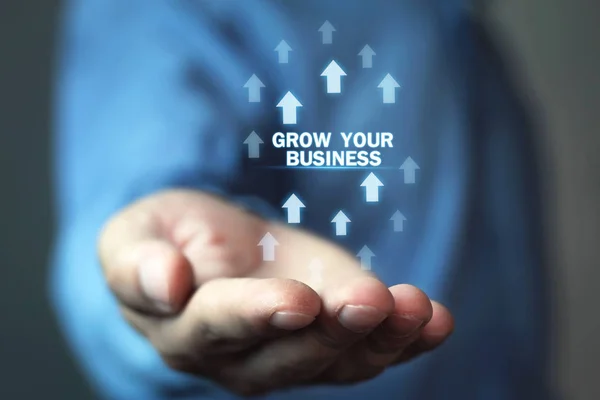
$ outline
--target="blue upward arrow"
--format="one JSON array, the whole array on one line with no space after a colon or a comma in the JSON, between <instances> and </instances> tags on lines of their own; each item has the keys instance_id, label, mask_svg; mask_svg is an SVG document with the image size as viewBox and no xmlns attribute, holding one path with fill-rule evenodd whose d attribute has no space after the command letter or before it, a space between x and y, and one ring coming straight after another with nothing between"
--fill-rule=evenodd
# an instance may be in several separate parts
<instances>
[{"instance_id":1,"label":"blue upward arrow","mask_svg":"<svg viewBox=\"0 0 600 400\"><path fill-rule=\"evenodd\" d=\"M326 20L324 24L320 27L319 32L322 32L322 43L325 44L332 44L332 40L333 34L336 30L331 23L327 20Z\"/></svg>"},{"instance_id":2,"label":"blue upward arrow","mask_svg":"<svg viewBox=\"0 0 600 400\"><path fill-rule=\"evenodd\" d=\"M287 64L289 61L289 52L293 50L292 49L287 43L285 40L282 40L275 49L276 52L278 52L278 57L280 65L281 64Z\"/></svg>"},{"instance_id":3,"label":"blue upward arrow","mask_svg":"<svg viewBox=\"0 0 600 400\"><path fill-rule=\"evenodd\" d=\"M399 232L403 231L403 224L406 219L402 213L401 214L399 210L397 210L389 220L393 221L393 226L394 232Z\"/></svg>"},{"instance_id":4,"label":"blue upward arrow","mask_svg":"<svg viewBox=\"0 0 600 400\"><path fill-rule=\"evenodd\" d=\"M400 167L400 169L404 171L404 183L407 184L414 184L416 180L415 173L420 168L411 157L408 157L405 161Z\"/></svg>"},{"instance_id":5,"label":"blue upward arrow","mask_svg":"<svg viewBox=\"0 0 600 400\"><path fill-rule=\"evenodd\" d=\"M253 74L243 87L248 88L249 96L249 102L261 102L261 96L260 89L265 87L261 80L254 74Z\"/></svg>"},{"instance_id":6,"label":"blue upward arrow","mask_svg":"<svg viewBox=\"0 0 600 400\"><path fill-rule=\"evenodd\" d=\"M251 133L243 143L248 145L248 158L259 158L260 156L260 144L264 143L262 140L255 131L252 131Z\"/></svg>"},{"instance_id":7,"label":"blue upward arrow","mask_svg":"<svg viewBox=\"0 0 600 400\"><path fill-rule=\"evenodd\" d=\"M374 55L376 55L376 54L371 47L367 44L361 51L358 55L363 58L362 59L362 67L365 68L372 68L372 60Z\"/></svg>"},{"instance_id":8,"label":"blue upward arrow","mask_svg":"<svg viewBox=\"0 0 600 400\"><path fill-rule=\"evenodd\" d=\"M375 257L374 253L370 250L368 246L364 245L357 255L360 259L361 264L363 269L366 270L371 270L372 266L371 260L373 256L374 257Z\"/></svg>"}]
</instances>

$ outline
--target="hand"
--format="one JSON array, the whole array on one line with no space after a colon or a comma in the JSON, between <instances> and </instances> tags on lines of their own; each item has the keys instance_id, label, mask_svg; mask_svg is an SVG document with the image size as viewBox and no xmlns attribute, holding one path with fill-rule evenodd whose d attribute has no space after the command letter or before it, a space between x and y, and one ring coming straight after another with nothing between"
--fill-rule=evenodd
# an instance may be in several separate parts
<instances>
[{"instance_id":1,"label":"hand","mask_svg":"<svg viewBox=\"0 0 600 400\"><path fill-rule=\"evenodd\" d=\"M442 343L454 328L450 312L413 286L401 284L388 288L372 274L362 270L356 259L334 244L307 232L264 220L216 197L192 191L169 191L146 198L133 204L111 219L104 228L99 241L99 254L108 284L119 300L124 318L150 341L170 367L210 379L240 395L255 395L290 386L326 383L352 383L372 378L389 366L409 359ZM278 240L274 261L263 261L262 248L257 245L267 231ZM323 266L320 274L311 273L310 265L317 262Z\"/></svg>"}]
</instances>

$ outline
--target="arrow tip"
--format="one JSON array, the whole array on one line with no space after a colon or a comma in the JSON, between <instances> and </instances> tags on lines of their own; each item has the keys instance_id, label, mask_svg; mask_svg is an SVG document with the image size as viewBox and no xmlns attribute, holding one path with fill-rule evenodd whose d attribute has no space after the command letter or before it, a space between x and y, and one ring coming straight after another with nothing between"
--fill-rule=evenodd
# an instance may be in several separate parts
<instances>
[{"instance_id":1,"label":"arrow tip","mask_svg":"<svg viewBox=\"0 0 600 400\"><path fill-rule=\"evenodd\" d=\"M276 107L284 107L288 106L295 107L300 107L304 106L298 100L291 92L292 91L288 91L280 101L277 105Z\"/></svg>"},{"instance_id":2,"label":"arrow tip","mask_svg":"<svg viewBox=\"0 0 600 400\"><path fill-rule=\"evenodd\" d=\"M368 44L363 47L363 48L358 54L359 56L376 55L376 54L371 47Z\"/></svg>"},{"instance_id":3,"label":"arrow tip","mask_svg":"<svg viewBox=\"0 0 600 400\"><path fill-rule=\"evenodd\" d=\"M396 80L388 73L381 82L378 86L379 88L392 87L399 88L400 86Z\"/></svg>"},{"instance_id":4,"label":"arrow tip","mask_svg":"<svg viewBox=\"0 0 600 400\"><path fill-rule=\"evenodd\" d=\"M294 194L292 194L284 204L281 208L305 208L305 206L299 198Z\"/></svg>"},{"instance_id":5,"label":"arrow tip","mask_svg":"<svg viewBox=\"0 0 600 400\"><path fill-rule=\"evenodd\" d=\"M351 221L341 209L335 216L332 220L331 222L335 223L340 222L351 222Z\"/></svg>"},{"instance_id":6,"label":"arrow tip","mask_svg":"<svg viewBox=\"0 0 600 400\"><path fill-rule=\"evenodd\" d=\"M246 88L253 86L264 87L266 87L265 86L259 78L254 74L252 74L252 75L243 87Z\"/></svg>"},{"instance_id":7,"label":"arrow tip","mask_svg":"<svg viewBox=\"0 0 600 400\"><path fill-rule=\"evenodd\" d=\"M361 249L357 254L358 257L372 257L376 256L374 254L367 245L364 245Z\"/></svg>"},{"instance_id":8,"label":"arrow tip","mask_svg":"<svg viewBox=\"0 0 600 400\"><path fill-rule=\"evenodd\" d=\"M258 246L272 245L274 246L279 245L279 244L272 234L269 232L267 232L258 244Z\"/></svg>"},{"instance_id":9,"label":"arrow tip","mask_svg":"<svg viewBox=\"0 0 600 400\"><path fill-rule=\"evenodd\" d=\"M400 167L400 169L420 169L420 168L413 159L409 156Z\"/></svg>"},{"instance_id":10,"label":"arrow tip","mask_svg":"<svg viewBox=\"0 0 600 400\"><path fill-rule=\"evenodd\" d=\"M253 130L243 143L246 144L252 143L256 143L263 144L264 143L258 134L254 131Z\"/></svg>"},{"instance_id":11,"label":"arrow tip","mask_svg":"<svg viewBox=\"0 0 600 400\"><path fill-rule=\"evenodd\" d=\"M326 20L322 26L319 29L320 32L328 31L335 32L336 30L331 23L327 20Z\"/></svg>"},{"instance_id":12,"label":"arrow tip","mask_svg":"<svg viewBox=\"0 0 600 400\"><path fill-rule=\"evenodd\" d=\"M289 45L285 40L281 40L281 42L279 43L275 49L275 51L292 51L292 49Z\"/></svg>"},{"instance_id":13,"label":"arrow tip","mask_svg":"<svg viewBox=\"0 0 600 400\"><path fill-rule=\"evenodd\" d=\"M322 73L321 76L327 76L331 75L336 76L345 76L347 75L335 60L332 60Z\"/></svg>"},{"instance_id":14,"label":"arrow tip","mask_svg":"<svg viewBox=\"0 0 600 400\"><path fill-rule=\"evenodd\" d=\"M406 220L406 219L402 213L398 210L397 210L390 219L391 220L397 220L399 219Z\"/></svg>"},{"instance_id":15,"label":"arrow tip","mask_svg":"<svg viewBox=\"0 0 600 400\"><path fill-rule=\"evenodd\" d=\"M382 182L379 180L373 172L371 172L363 182L361 185L362 186L369 186L371 185L384 186Z\"/></svg>"}]
</instances>

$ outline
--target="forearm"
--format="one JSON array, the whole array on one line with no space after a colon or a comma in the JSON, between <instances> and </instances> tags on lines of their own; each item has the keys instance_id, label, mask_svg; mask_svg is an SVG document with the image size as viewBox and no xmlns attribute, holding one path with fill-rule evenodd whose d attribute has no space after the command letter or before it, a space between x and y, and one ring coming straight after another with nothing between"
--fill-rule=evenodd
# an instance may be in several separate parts
<instances>
[{"instance_id":1,"label":"forearm","mask_svg":"<svg viewBox=\"0 0 600 400\"><path fill-rule=\"evenodd\" d=\"M228 178L236 173L240 146L234 134L244 122L237 119L217 119L219 110L206 93L185 85L191 54L185 47L174 50L164 44L171 38L161 30L173 23L165 2L157 2L150 6L145 3L95 2L75 2L66 19L57 89L56 164L55 168L58 212L58 231L54 252L51 294L62 327L82 365L97 388L110 399L159 399L169 395L177 398L198 397L216 398L223 394L206 381L170 371L149 343L123 320L113 296L106 284L97 259L96 243L101 228L113 214L137 199L168 188L183 187L229 195ZM260 213L272 212L266 203L258 199L235 197L250 208ZM214 135L213 129L218 125L223 135Z\"/></svg>"}]
</instances>

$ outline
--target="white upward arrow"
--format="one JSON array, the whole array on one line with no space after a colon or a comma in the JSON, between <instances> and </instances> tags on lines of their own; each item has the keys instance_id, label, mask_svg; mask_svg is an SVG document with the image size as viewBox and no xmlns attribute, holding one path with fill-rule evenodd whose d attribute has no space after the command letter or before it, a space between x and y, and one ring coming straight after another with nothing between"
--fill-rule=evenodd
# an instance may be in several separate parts
<instances>
[{"instance_id":1,"label":"white upward arrow","mask_svg":"<svg viewBox=\"0 0 600 400\"><path fill-rule=\"evenodd\" d=\"M311 275L309 279L311 283L312 283L318 288L322 285L322 276L324 267L323 263L320 259L316 258L311 261L309 265L310 275Z\"/></svg>"},{"instance_id":2,"label":"white upward arrow","mask_svg":"<svg viewBox=\"0 0 600 400\"><path fill-rule=\"evenodd\" d=\"M347 223L351 222L349 218L340 210L336 215L331 222L335 223L336 229L336 236L346 236L347 234Z\"/></svg>"},{"instance_id":3,"label":"white upward arrow","mask_svg":"<svg viewBox=\"0 0 600 400\"><path fill-rule=\"evenodd\" d=\"M258 244L258 246L263 246L263 261L275 261L275 247L279 245L277 241L271 233L267 232Z\"/></svg>"},{"instance_id":4,"label":"white upward arrow","mask_svg":"<svg viewBox=\"0 0 600 400\"><path fill-rule=\"evenodd\" d=\"M322 73L321 76L325 76L327 81L327 93L341 93L341 77L347 75L338 64L333 60Z\"/></svg>"},{"instance_id":5,"label":"white upward arrow","mask_svg":"<svg viewBox=\"0 0 600 400\"><path fill-rule=\"evenodd\" d=\"M287 64L289 61L289 52L293 50L292 49L285 41L286 40L282 40L275 49L276 52L278 52L278 57L280 65L281 64Z\"/></svg>"},{"instance_id":6,"label":"white upward arrow","mask_svg":"<svg viewBox=\"0 0 600 400\"><path fill-rule=\"evenodd\" d=\"M379 187L384 186L382 182L371 172L366 179L362 182L361 186L366 188L366 202L379 202Z\"/></svg>"},{"instance_id":7,"label":"white upward arrow","mask_svg":"<svg viewBox=\"0 0 600 400\"><path fill-rule=\"evenodd\" d=\"M383 88L383 103L395 103L396 99L396 88L399 88L400 86L392 76L388 73L379 85L378 88Z\"/></svg>"},{"instance_id":8,"label":"white upward arrow","mask_svg":"<svg viewBox=\"0 0 600 400\"><path fill-rule=\"evenodd\" d=\"M297 124L297 108L303 106L289 90L281 100L276 107L282 108L283 112L283 124Z\"/></svg>"},{"instance_id":9,"label":"white upward arrow","mask_svg":"<svg viewBox=\"0 0 600 400\"><path fill-rule=\"evenodd\" d=\"M300 209L306 207L295 194L292 194L282 207L283 208L287 209L288 217L288 223L300 223Z\"/></svg>"}]
</instances>

